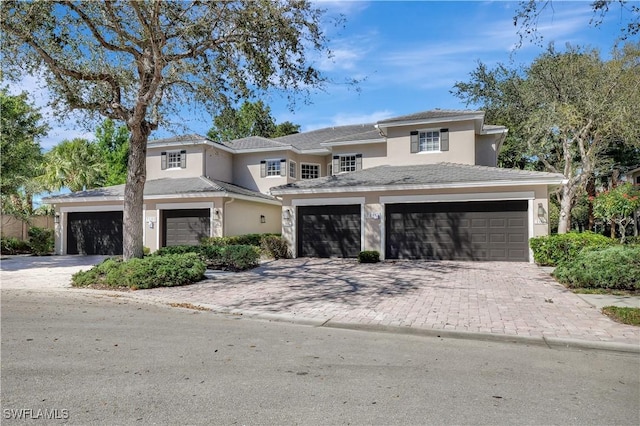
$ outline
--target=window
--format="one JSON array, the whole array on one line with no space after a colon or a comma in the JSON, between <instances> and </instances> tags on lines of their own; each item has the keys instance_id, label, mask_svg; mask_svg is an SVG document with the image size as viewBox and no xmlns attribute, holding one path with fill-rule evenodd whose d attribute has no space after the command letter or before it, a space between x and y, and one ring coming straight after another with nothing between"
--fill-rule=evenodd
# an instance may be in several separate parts
<instances>
[{"instance_id":1,"label":"window","mask_svg":"<svg viewBox=\"0 0 640 426\"><path fill-rule=\"evenodd\" d=\"M266 165L266 176L280 176L281 172L280 165L280 160L267 160Z\"/></svg>"},{"instance_id":2,"label":"window","mask_svg":"<svg viewBox=\"0 0 640 426\"><path fill-rule=\"evenodd\" d=\"M180 150L182 151L161 152L161 170L170 169L182 169L186 168L186 150Z\"/></svg>"},{"instance_id":3,"label":"window","mask_svg":"<svg viewBox=\"0 0 640 426\"><path fill-rule=\"evenodd\" d=\"M168 168L179 168L181 164L181 154L178 152L169 152L168 155Z\"/></svg>"},{"instance_id":4,"label":"window","mask_svg":"<svg viewBox=\"0 0 640 426\"><path fill-rule=\"evenodd\" d=\"M296 173L297 169L297 165L296 162L292 161L290 161L289 164L289 176L294 179L296 179L297 178Z\"/></svg>"},{"instance_id":5,"label":"window","mask_svg":"<svg viewBox=\"0 0 640 426\"><path fill-rule=\"evenodd\" d=\"M302 163L301 166L301 179L314 179L319 178L319 170L320 166L317 164L306 164Z\"/></svg>"},{"instance_id":6,"label":"window","mask_svg":"<svg viewBox=\"0 0 640 426\"><path fill-rule=\"evenodd\" d=\"M333 174L356 171L362 169L362 154L346 154L342 155L334 155L332 159L332 169Z\"/></svg>"},{"instance_id":7,"label":"window","mask_svg":"<svg viewBox=\"0 0 640 426\"><path fill-rule=\"evenodd\" d=\"M419 134L419 152L430 151L440 151L440 132L437 130L431 130L429 131L421 131Z\"/></svg>"},{"instance_id":8,"label":"window","mask_svg":"<svg viewBox=\"0 0 640 426\"><path fill-rule=\"evenodd\" d=\"M449 150L449 129L445 128L441 129L428 129L417 131L410 131L410 153L429 152L441 152Z\"/></svg>"},{"instance_id":9,"label":"window","mask_svg":"<svg viewBox=\"0 0 640 426\"><path fill-rule=\"evenodd\" d=\"M344 156L340 156L339 171L342 172L348 172L355 171L356 169L356 156L354 155L346 155Z\"/></svg>"},{"instance_id":10,"label":"window","mask_svg":"<svg viewBox=\"0 0 640 426\"><path fill-rule=\"evenodd\" d=\"M260 163L260 173L261 177L271 177L276 176L287 177L287 159L271 159L269 160L262 160Z\"/></svg>"}]
</instances>

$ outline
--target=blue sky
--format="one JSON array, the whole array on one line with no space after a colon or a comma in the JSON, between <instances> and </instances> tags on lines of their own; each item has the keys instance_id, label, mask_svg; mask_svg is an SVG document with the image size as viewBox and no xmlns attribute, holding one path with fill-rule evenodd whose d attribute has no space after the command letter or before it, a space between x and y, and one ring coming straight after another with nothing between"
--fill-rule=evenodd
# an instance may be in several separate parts
<instances>
[{"instance_id":1,"label":"blue sky","mask_svg":"<svg viewBox=\"0 0 640 426\"><path fill-rule=\"evenodd\" d=\"M315 65L333 81L342 82L349 78L362 79L358 90L343 84L328 84L323 92L313 92L309 106L300 102L295 111L290 111L284 98L275 94L262 100L271 107L272 114L278 123L288 120L301 126L303 131L330 126L377 121L384 118L437 108L448 109L466 109L466 105L450 93L456 81L467 81L479 61L492 65L500 63L528 64L545 49L547 43L554 42L557 48L564 48L566 43L599 48L606 58L630 15L615 4L599 28L588 24L593 15L589 1L556 1L542 16L538 25L539 33L544 37L542 46L526 42L518 49L513 51L519 39L512 20L519 3L506 1L465 2L409 1L318 1L318 5L332 14L342 13L347 18L343 28L326 27L334 59L316 58ZM195 114L188 112L172 118L173 125L162 128L152 134L153 138L185 133L206 134L211 125L211 117L204 111ZM52 131L40 142L45 150L65 139L82 136L91 138L92 132L78 128L74 122L61 122L49 118ZM16 89L27 89L38 106L46 105L47 93L34 90L36 79L29 77Z\"/></svg>"}]
</instances>

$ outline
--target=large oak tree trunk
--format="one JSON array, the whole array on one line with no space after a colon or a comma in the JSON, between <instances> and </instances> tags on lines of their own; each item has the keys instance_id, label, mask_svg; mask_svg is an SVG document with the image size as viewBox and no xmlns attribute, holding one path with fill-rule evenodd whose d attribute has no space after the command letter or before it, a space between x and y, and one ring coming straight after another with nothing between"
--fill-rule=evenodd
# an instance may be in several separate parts
<instances>
[{"instance_id":1,"label":"large oak tree trunk","mask_svg":"<svg viewBox=\"0 0 640 426\"><path fill-rule=\"evenodd\" d=\"M129 126L130 130L130 141L128 163L127 181L125 185L123 220L125 225L123 228L123 256L124 260L143 257L143 198L144 186L146 179L146 155L147 141L151 130L145 121L140 126Z\"/></svg>"}]
</instances>

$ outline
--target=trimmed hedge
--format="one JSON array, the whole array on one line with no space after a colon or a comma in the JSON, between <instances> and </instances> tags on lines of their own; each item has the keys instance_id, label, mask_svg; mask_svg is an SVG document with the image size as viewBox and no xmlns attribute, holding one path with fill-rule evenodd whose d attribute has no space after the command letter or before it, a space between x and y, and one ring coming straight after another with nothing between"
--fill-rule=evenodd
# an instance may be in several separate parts
<instances>
[{"instance_id":1,"label":"trimmed hedge","mask_svg":"<svg viewBox=\"0 0 640 426\"><path fill-rule=\"evenodd\" d=\"M577 288L599 288L623 290L640 290L640 246L624 246L620 245L601 249L586 249L579 253L574 259L559 265L553 272L553 276L568 287Z\"/></svg>"},{"instance_id":2,"label":"trimmed hedge","mask_svg":"<svg viewBox=\"0 0 640 426\"><path fill-rule=\"evenodd\" d=\"M203 279L206 266L195 253L186 253L182 254L167 254L163 256L151 256L140 259L132 259L126 262L119 259L109 258L87 271L80 271L72 276L72 285L78 287L93 285L100 285L114 287L129 287L135 289L145 289L159 287L179 286L193 283Z\"/></svg>"},{"instance_id":3,"label":"trimmed hedge","mask_svg":"<svg viewBox=\"0 0 640 426\"><path fill-rule=\"evenodd\" d=\"M380 262L380 253L377 251L361 251L358 255L358 262L361 263L376 263Z\"/></svg>"},{"instance_id":4,"label":"trimmed hedge","mask_svg":"<svg viewBox=\"0 0 640 426\"><path fill-rule=\"evenodd\" d=\"M610 247L617 244L616 240L591 232L576 233L576 231L564 234L557 234L530 239L530 246L534 254L534 260L537 264L545 266L557 266L565 262L574 259L585 247L600 248Z\"/></svg>"},{"instance_id":5,"label":"trimmed hedge","mask_svg":"<svg viewBox=\"0 0 640 426\"><path fill-rule=\"evenodd\" d=\"M0 240L0 254L14 255L15 254L24 254L31 253L31 248L28 242L22 240L15 237L2 237Z\"/></svg>"},{"instance_id":6,"label":"trimmed hedge","mask_svg":"<svg viewBox=\"0 0 640 426\"><path fill-rule=\"evenodd\" d=\"M261 240L261 248L263 253L268 256L275 259L286 259L291 257L291 253L288 246L287 242L281 236L277 235L264 235Z\"/></svg>"},{"instance_id":7,"label":"trimmed hedge","mask_svg":"<svg viewBox=\"0 0 640 426\"><path fill-rule=\"evenodd\" d=\"M49 255L54 251L54 246L55 242L54 235L54 231L51 229L36 227L31 227L28 231L29 243L32 253L38 256Z\"/></svg>"},{"instance_id":8,"label":"trimmed hedge","mask_svg":"<svg viewBox=\"0 0 640 426\"><path fill-rule=\"evenodd\" d=\"M183 254L190 253L196 255L210 268L236 271L240 271L256 267L259 263L260 255L260 249L251 245L232 245L226 246L204 245L180 245L160 248L149 257L161 257L174 254Z\"/></svg>"},{"instance_id":9,"label":"trimmed hedge","mask_svg":"<svg viewBox=\"0 0 640 426\"><path fill-rule=\"evenodd\" d=\"M269 236L275 236L279 238L280 234L272 234L266 233L264 234L248 234L235 236L223 237L215 237L205 238L201 241L203 245L225 246L234 245L249 245L257 247L261 247L263 238Z\"/></svg>"}]
</instances>

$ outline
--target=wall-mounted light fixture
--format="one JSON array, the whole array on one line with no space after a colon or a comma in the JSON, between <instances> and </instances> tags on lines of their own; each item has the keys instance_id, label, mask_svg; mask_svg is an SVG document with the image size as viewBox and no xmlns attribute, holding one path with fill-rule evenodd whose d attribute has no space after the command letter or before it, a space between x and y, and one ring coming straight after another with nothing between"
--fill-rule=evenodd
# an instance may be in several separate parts
<instances>
[{"instance_id":1,"label":"wall-mounted light fixture","mask_svg":"<svg viewBox=\"0 0 640 426\"><path fill-rule=\"evenodd\" d=\"M220 210L218 209L214 209L214 218L216 219L220 219Z\"/></svg>"},{"instance_id":2,"label":"wall-mounted light fixture","mask_svg":"<svg viewBox=\"0 0 640 426\"><path fill-rule=\"evenodd\" d=\"M542 203L538 203L537 215L540 222L545 223L546 223L546 211Z\"/></svg>"},{"instance_id":3,"label":"wall-mounted light fixture","mask_svg":"<svg viewBox=\"0 0 640 426\"><path fill-rule=\"evenodd\" d=\"M260 223L266 223L266 219L265 215L260 215Z\"/></svg>"},{"instance_id":4,"label":"wall-mounted light fixture","mask_svg":"<svg viewBox=\"0 0 640 426\"><path fill-rule=\"evenodd\" d=\"M54 217L54 222L55 224L59 224L60 222L60 216L59 214L55 214Z\"/></svg>"},{"instance_id":5,"label":"wall-mounted light fixture","mask_svg":"<svg viewBox=\"0 0 640 426\"><path fill-rule=\"evenodd\" d=\"M291 210L287 208L283 212L283 219L288 220L291 218Z\"/></svg>"}]
</instances>

